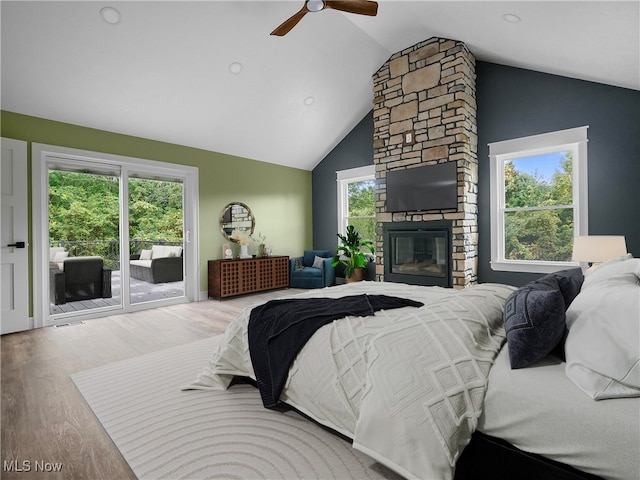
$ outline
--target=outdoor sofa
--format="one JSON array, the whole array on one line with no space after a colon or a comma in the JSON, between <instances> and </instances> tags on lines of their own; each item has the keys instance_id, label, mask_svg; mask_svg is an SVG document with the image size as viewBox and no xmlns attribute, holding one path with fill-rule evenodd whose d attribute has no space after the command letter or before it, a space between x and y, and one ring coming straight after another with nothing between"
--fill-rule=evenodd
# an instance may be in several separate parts
<instances>
[{"instance_id":1,"label":"outdoor sofa","mask_svg":"<svg viewBox=\"0 0 640 480\"><path fill-rule=\"evenodd\" d=\"M153 245L150 250L143 250L138 254L131 255L130 260L130 277L154 284L179 281L183 280L183 246L157 245Z\"/></svg>"}]
</instances>

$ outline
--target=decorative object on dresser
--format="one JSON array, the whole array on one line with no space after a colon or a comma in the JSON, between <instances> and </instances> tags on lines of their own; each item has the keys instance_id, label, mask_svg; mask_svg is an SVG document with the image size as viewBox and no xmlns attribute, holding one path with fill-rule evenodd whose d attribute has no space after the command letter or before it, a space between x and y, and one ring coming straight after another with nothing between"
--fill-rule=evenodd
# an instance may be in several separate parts
<instances>
[{"instance_id":1,"label":"decorative object on dresser","mask_svg":"<svg viewBox=\"0 0 640 480\"><path fill-rule=\"evenodd\" d=\"M240 230L234 230L229 238L234 241L240 245L240 251L239 258L244 259L252 257L248 253L248 246L251 239L250 235L248 235L246 231Z\"/></svg>"},{"instance_id":2,"label":"decorative object on dresser","mask_svg":"<svg viewBox=\"0 0 640 480\"><path fill-rule=\"evenodd\" d=\"M257 238L253 239L252 239L257 245L257 257L261 257L268 256L265 243L266 237L262 232L258 232Z\"/></svg>"},{"instance_id":3,"label":"decorative object on dresser","mask_svg":"<svg viewBox=\"0 0 640 480\"><path fill-rule=\"evenodd\" d=\"M208 296L215 298L222 298L268 290L289 287L289 256L275 256L273 257L255 258L235 260L208 260Z\"/></svg>"}]
</instances>

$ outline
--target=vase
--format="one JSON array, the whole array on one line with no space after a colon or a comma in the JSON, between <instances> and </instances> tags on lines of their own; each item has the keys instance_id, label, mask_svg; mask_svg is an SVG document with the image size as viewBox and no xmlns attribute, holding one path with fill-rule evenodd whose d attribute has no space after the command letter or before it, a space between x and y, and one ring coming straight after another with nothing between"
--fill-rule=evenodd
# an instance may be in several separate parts
<instances>
[{"instance_id":1,"label":"vase","mask_svg":"<svg viewBox=\"0 0 640 480\"><path fill-rule=\"evenodd\" d=\"M259 244L258 247L257 256L261 258L265 256L265 244Z\"/></svg>"},{"instance_id":2,"label":"vase","mask_svg":"<svg viewBox=\"0 0 640 480\"><path fill-rule=\"evenodd\" d=\"M355 268L351 276L346 278L346 283L350 283L362 281L364 277L364 273L365 269L363 268Z\"/></svg>"},{"instance_id":3,"label":"vase","mask_svg":"<svg viewBox=\"0 0 640 480\"><path fill-rule=\"evenodd\" d=\"M251 257L248 253L248 245L240 245L240 258L244 259L245 258L251 258Z\"/></svg>"}]
</instances>

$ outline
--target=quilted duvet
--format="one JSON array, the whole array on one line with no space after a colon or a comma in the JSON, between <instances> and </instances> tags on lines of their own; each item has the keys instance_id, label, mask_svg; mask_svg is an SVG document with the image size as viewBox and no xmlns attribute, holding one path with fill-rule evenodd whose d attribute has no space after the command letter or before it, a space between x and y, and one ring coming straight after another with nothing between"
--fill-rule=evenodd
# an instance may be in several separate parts
<instances>
[{"instance_id":1,"label":"quilted duvet","mask_svg":"<svg viewBox=\"0 0 640 480\"><path fill-rule=\"evenodd\" d=\"M459 290L382 282L361 282L307 292L295 298L316 297L334 298L364 293L392 295L423 302L425 306L383 310L370 317L347 317L333 322L319 329L302 349L291 367L281 399L321 423L353 439L353 446L408 478L447 480L453 478L455 463L474 430L481 412L489 371L505 339L503 327L503 306L514 287L496 284L482 284ZM247 330L251 308L247 308L229 325L218 350L190 388L207 389L226 389L235 375L255 378L249 352Z\"/></svg>"}]
</instances>

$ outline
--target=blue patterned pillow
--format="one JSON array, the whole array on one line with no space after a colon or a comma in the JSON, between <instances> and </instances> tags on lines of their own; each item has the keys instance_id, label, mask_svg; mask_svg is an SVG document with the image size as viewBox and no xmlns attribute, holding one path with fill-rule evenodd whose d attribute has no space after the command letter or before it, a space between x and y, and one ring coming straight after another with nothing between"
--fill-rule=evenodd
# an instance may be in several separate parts
<instances>
[{"instance_id":1,"label":"blue patterned pillow","mask_svg":"<svg viewBox=\"0 0 640 480\"><path fill-rule=\"evenodd\" d=\"M580 268L576 268L552 273L529 283L511 294L505 305L504 317L511 368L515 369L529 366L546 356L562 343L566 332L565 311L579 292L583 281L583 276Z\"/></svg>"}]
</instances>

